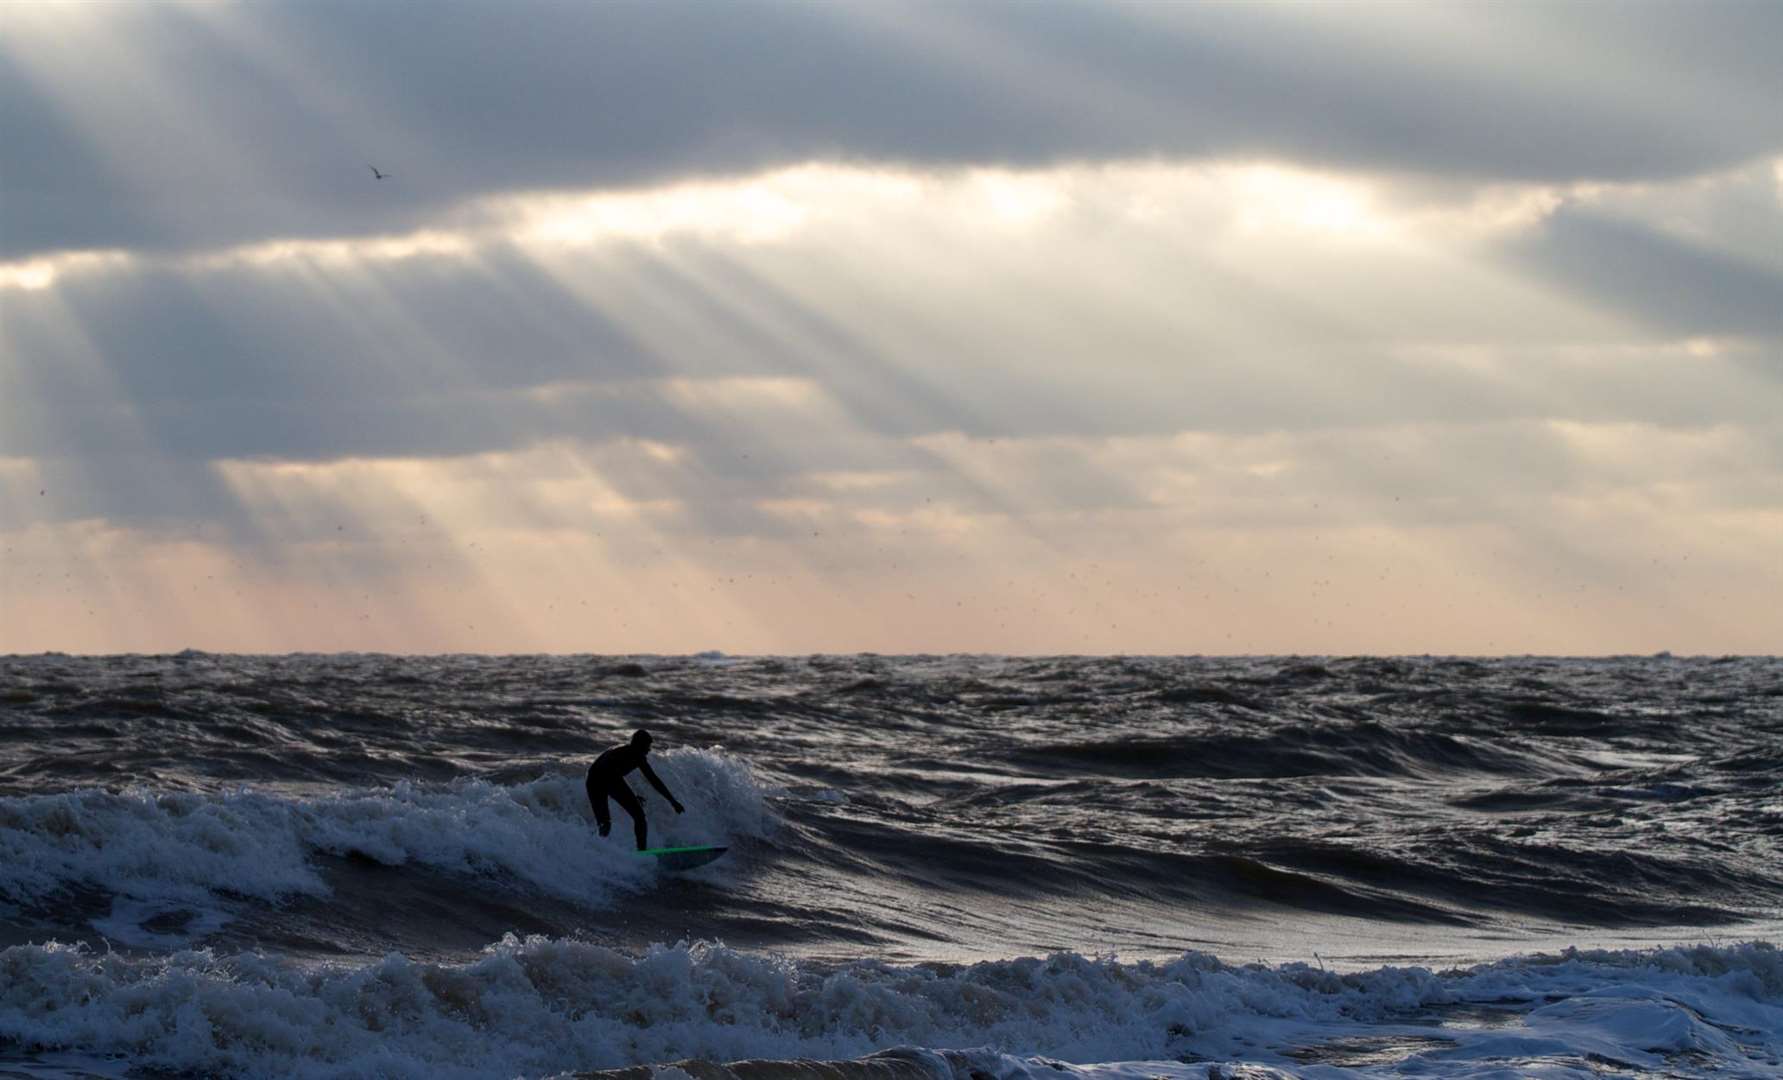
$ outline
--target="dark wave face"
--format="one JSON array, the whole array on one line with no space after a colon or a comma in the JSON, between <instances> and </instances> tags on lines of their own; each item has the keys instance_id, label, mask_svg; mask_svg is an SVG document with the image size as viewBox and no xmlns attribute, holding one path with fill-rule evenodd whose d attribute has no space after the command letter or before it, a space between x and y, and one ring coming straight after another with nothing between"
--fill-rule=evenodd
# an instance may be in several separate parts
<instances>
[{"instance_id":1,"label":"dark wave face","mask_svg":"<svg viewBox=\"0 0 1783 1080\"><path fill-rule=\"evenodd\" d=\"M1497 934L1543 928L1733 927L1783 910L1783 662L1772 660L1125 659L235 656L184 654L170 657L0 657L0 944L79 940L149 951L194 943L320 956L458 956L514 930L633 945L692 936L824 956L945 957L1064 949L1173 955L1197 943L1259 940L1273 926L1311 918L1372 926L1379 932ZM623 812L610 839L597 837L581 783L588 761L641 725L656 732L658 769L688 809L677 817L635 776L657 843L728 843L734 850L708 869L671 877L633 854Z\"/></svg>"}]
</instances>

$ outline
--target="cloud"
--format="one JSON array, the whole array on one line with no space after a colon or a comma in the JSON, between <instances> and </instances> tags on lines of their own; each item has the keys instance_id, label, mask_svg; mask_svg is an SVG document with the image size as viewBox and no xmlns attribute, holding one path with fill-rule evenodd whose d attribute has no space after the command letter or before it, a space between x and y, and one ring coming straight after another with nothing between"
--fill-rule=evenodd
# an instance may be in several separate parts
<instances>
[{"instance_id":1,"label":"cloud","mask_svg":"<svg viewBox=\"0 0 1783 1080\"><path fill-rule=\"evenodd\" d=\"M1006 173L807 169L633 196L598 193L509 201L481 215L500 224L369 238L259 244L192 255L88 260L8 288L0 395L0 455L177 461L459 457L555 441L646 440L686 448L716 482L883 464L889 448L942 432L978 438L1127 437L1202 430L1242 433L1555 418L1694 426L1771 423L1763 367L1776 321L1768 267L1580 210L1542 185L1464 195L1284 167L1134 165ZM745 388L800 387L790 398ZM1667 279L1687 284L1650 296Z\"/></svg>"},{"instance_id":2,"label":"cloud","mask_svg":"<svg viewBox=\"0 0 1783 1080\"><path fill-rule=\"evenodd\" d=\"M1 647L532 648L1469 649L1772 648L1783 491L1783 245L1775 6L1621 6L1616 16L1545 6L737 5L352 5L312 4L21 7L0 32L0 182L0 543L6 547Z\"/></svg>"},{"instance_id":3,"label":"cloud","mask_svg":"<svg viewBox=\"0 0 1783 1080\"><path fill-rule=\"evenodd\" d=\"M1783 337L1783 266L1772 267L1644 225L1567 207L1548 218L1540 229L1507 245L1518 266L1639 321L1680 336L1716 336ZM1754 215L1755 223L1774 226L1783 216L1783 208L1773 206L1769 215Z\"/></svg>"},{"instance_id":4,"label":"cloud","mask_svg":"<svg viewBox=\"0 0 1783 1080\"><path fill-rule=\"evenodd\" d=\"M172 4L14 12L0 41L0 142L8 147L0 211L0 259L72 249L170 250L226 246L260 239L400 232L441 221L465 203L502 192L654 185L685 177L731 175L813 160L923 167L1039 167L1088 160L1264 158L1351 169L1541 182L1675 177L1728 166L1783 147L1783 78L1767 45L1783 36L1783 11L1764 3L1622 5L1613 21L1588 8L1455 5L1288 6L1059 4L1046 6L739 3L697 8L649 3L534 3L518 9L451 0L428 8L324 1L223 6ZM374 182L367 161L394 175Z\"/></svg>"}]
</instances>

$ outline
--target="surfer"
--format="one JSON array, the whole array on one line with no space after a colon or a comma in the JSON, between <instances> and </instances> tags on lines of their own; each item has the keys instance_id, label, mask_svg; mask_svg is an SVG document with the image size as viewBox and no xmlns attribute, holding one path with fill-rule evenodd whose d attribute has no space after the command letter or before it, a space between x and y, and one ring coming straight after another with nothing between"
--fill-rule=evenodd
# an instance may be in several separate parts
<instances>
[{"instance_id":1,"label":"surfer","mask_svg":"<svg viewBox=\"0 0 1783 1080\"><path fill-rule=\"evenodd\" d=\"M627 743L612 747L601 754L588 769L586 788L602 838L610 834L611 822L607 802L609 797L632 817L638 851L647 848L647 821L640 801L622 778L635 769L669 802L678 815L685 809L670 792L645 759L654 739L647 730L638 729Z\"/></svg>"}]
</instances>

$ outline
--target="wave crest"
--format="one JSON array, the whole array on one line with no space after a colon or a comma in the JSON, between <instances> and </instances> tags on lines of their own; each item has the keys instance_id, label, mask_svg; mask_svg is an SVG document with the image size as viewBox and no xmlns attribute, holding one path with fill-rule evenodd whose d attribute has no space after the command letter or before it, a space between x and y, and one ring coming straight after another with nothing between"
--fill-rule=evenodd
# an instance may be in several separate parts
<instances>
[{"instance_id":1,"label":"wave crest","mask_svg":"<svg viewBox=\"0 0 1783 1080\"><path fill-rule=\"evenodd\" d=\"M402 782L387 788L353 790L307 799L247 789L218 794L88 790L0 799L0 860L9 870L0 881L0 898L39 906L72 889L85 888L122 896L194 902L221 895L276 901L296 895L325 896L329 887L315 865L316 854L337 855L500 880L581 903L598 903L650 879L651 867L631 856L629 843L597 838L580 776L550 775L510 786L472 779L441 786ZM730 842L769 835L774 820L748 767L718 751L676 750L660 755L659 771L688 809L683 816L668 812L655 801L652 828L663 843Z\"/></svg>"},{"instance_id":2,"label":"wave crest","mask_svg":"<svg viewBox=\"0 0 1783 1080\"><path fill-rule=\"evenodd\" d=\"M585 941L508 936L466 964L430 964L396 954L366 965L313 968L256 954L219 957L207 951L137 959L56 944L0 950L0 1036L34 1048L76 1048L179 1071L304 1075L450 1076L536 1074L686 1058L720 1061L857 1056L893 1046L984 1047L1082 1062L1165 1059L1319 1031L1327 1035L1459 1003L1526 1004L1526 1023L1552 1045L1592 1038L1632 1017L1659 1018L1678 1030L1658 1041L1651 1024L1630 1036L1644 1039L1636 1058L1689 1049L1713 1035L1702 1016L1718 1011L1748 1024L1783 1015L1783 957L1766 944L1644 952L1570 952L1554 957L1522 957L1440 975L1421 968L1384 968L1345 975L1300 965L1232 967L1198 952L1169 963L1125 963L1071 953L968 965L806 965L704 943L655 946L635 958ZM1445 1027L1451 1041L1500 1036Z\"/></svg>"}]
</instances>

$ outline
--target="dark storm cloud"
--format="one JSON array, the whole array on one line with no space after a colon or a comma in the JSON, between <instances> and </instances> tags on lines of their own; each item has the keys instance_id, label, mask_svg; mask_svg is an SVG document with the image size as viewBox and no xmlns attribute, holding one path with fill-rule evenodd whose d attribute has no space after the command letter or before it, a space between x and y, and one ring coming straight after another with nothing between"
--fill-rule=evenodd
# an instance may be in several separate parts
<instances>
[{"instance_id":1,"label":"dark storm cloud","mask_svg":"<svg viewBox=\"0 0 1783 1080\"><path fill-rule=\"evenodd\" d=\"M296 258L249 269L144 265L68 276L53 289L9 292L0 341L10 362L0 366L0 456L48 457L321 460L349 457L443 457L516 449L547 440L649 439L690 448L708 484L749 493L777 491L761 475L886 466L882 441L950 431L981 438L1146 436L1189 430L1236 433L1558 417L1694 425L1771 422L1774 411L1740 372L1748 358L1706 359L1634 351L1625 364L1506 347L1487 369L1398 343L1391 326L1334 339L1320 324L1280 333L1268 350L1222 350L1087 317L1071 336L1058 335L1050 313L1018 301L1001 313L996 351L974 335L996 281L982 294L945 294L889 317L928 325L920 346L879 341L873 325L846 326L817 299L791 295L747 256L691 241L610 253L584 284L589 304L519 251L499 242L468 257L351 261L320 270ZM1670 303L1687 325L1749 326L1764 317L1761 273L1748 268L1745 292L1710 276ZM837 431L818 430L807 406L715 389L702 406L663 381L745 377L796 379L819 394ZM598 301L629 279L672 312L672 355L657 355ZM1519 254L1549 273L1614 273L1610 251L1572 252L1569 225ZM894 312L907 284L892 282L883 309ZM836 281L843 293L871 287L864 281ZM1686 320L1689 301L1711 306Z\"/></svg>"},{"instance_id":2,"label":"dark storm cloud","mask_svg":"<svg viewBox=\"0 0 1783 1080\"><path fill-rule=\"evenodd\" d=\"M413 259L308 275L287 268L220 272L158 266L73 277L52 290L10 293L0 340L12 362L0 366L0 396L16 404L0 431L0 455L127 454L146 449L173 457L314 460L358 456L440 456L503 450L559 436L593 440L628 437L706 444L740 435L644 384L667 377L810 376L852 366L850 393L869 406L868 428L886 429L915 409L898 396L896 373L871 367L866 345L834 331L821 351L823 372L793 357L784 343L733 317L697 288L640 253L636 271L655 291L684 299L689 317L714 326L727 344L694 355L656 356L592 306L578 301L526 259L498 246L472 261ZM946 421L946 410L933 410L930 424Z\"/></svg>"},{"instance_id":3,"label":"dark storm cloud","mask_svg":"<svg viewBox=\"0 0 1783 1080\"><path fill-rule=\"evenodd\" d=\"M262 538L261 529L207 462L153 454L136 445L127 450L88 452L78 455L42 457L36 460L35 483L42 494L32 505L6 507L18 521L61 522L99 519L189 536L220 527L237 537Z\"/></svg>"},{"instance_id":4,"label":"dark storm cloud","mask_svg":"<svg viewBox=\"0 0 1783 1080\"><path fill-rule=\"evenodd\" d=\"M170 4L107 8L97 21L140 72L107 72L81 53L80 33L12 38L0 55L1 257L83 248L185 249L276 236L350 235L413 228L471 197L512 190L636 184L821 158L918 164L1031 164L1131 156L1243 155L1474 178L1553 179L1679 176L1783 147L1783 66L1774 62L1783 8L1774 4L1493 5L1300 8L1228 5L980 5L437 3L424 5L304 2L189 10ZM374 182L368 160L396 175Z\"/></svg>"},{"instance_id":5,"label":"dark storm cloud","mask_svg":"<svg viewBox=\"0 0 1783 1080\"><path fill-rule=\"evenodd\" d=\"M1516 265L1612 310L1676 335L1783 337L1783 274L1737 255L1697 245L1644 224L1564 208L1547 218L1538 229L1506 246ZM1774 211L1754 219L1758 224L1776 218Z\"/></svg>"},{"instance_id":6,"label":"dark storm cloud","mask_svg":"<svg viewBox=\"0 0 1783 1080\"><path fill-rule=\"evenodd\" d=\"M595 310L572 299L524 260L505 258L497 250L475 264L418 261L306 277L280 272L193 273L171 268L80 277L48 293L9 295L1 338L15 361L0 371L0 389L41 406L0 431L0 454L92 451L142 438L166 453L197 457L272 456L298 459L360 455L468 453L509 446L535 430L538 410L521 398L490 407L506 391L529 389L564 379L619 381L661 374L658 363Z\"/></svg>"}]
</instances>

